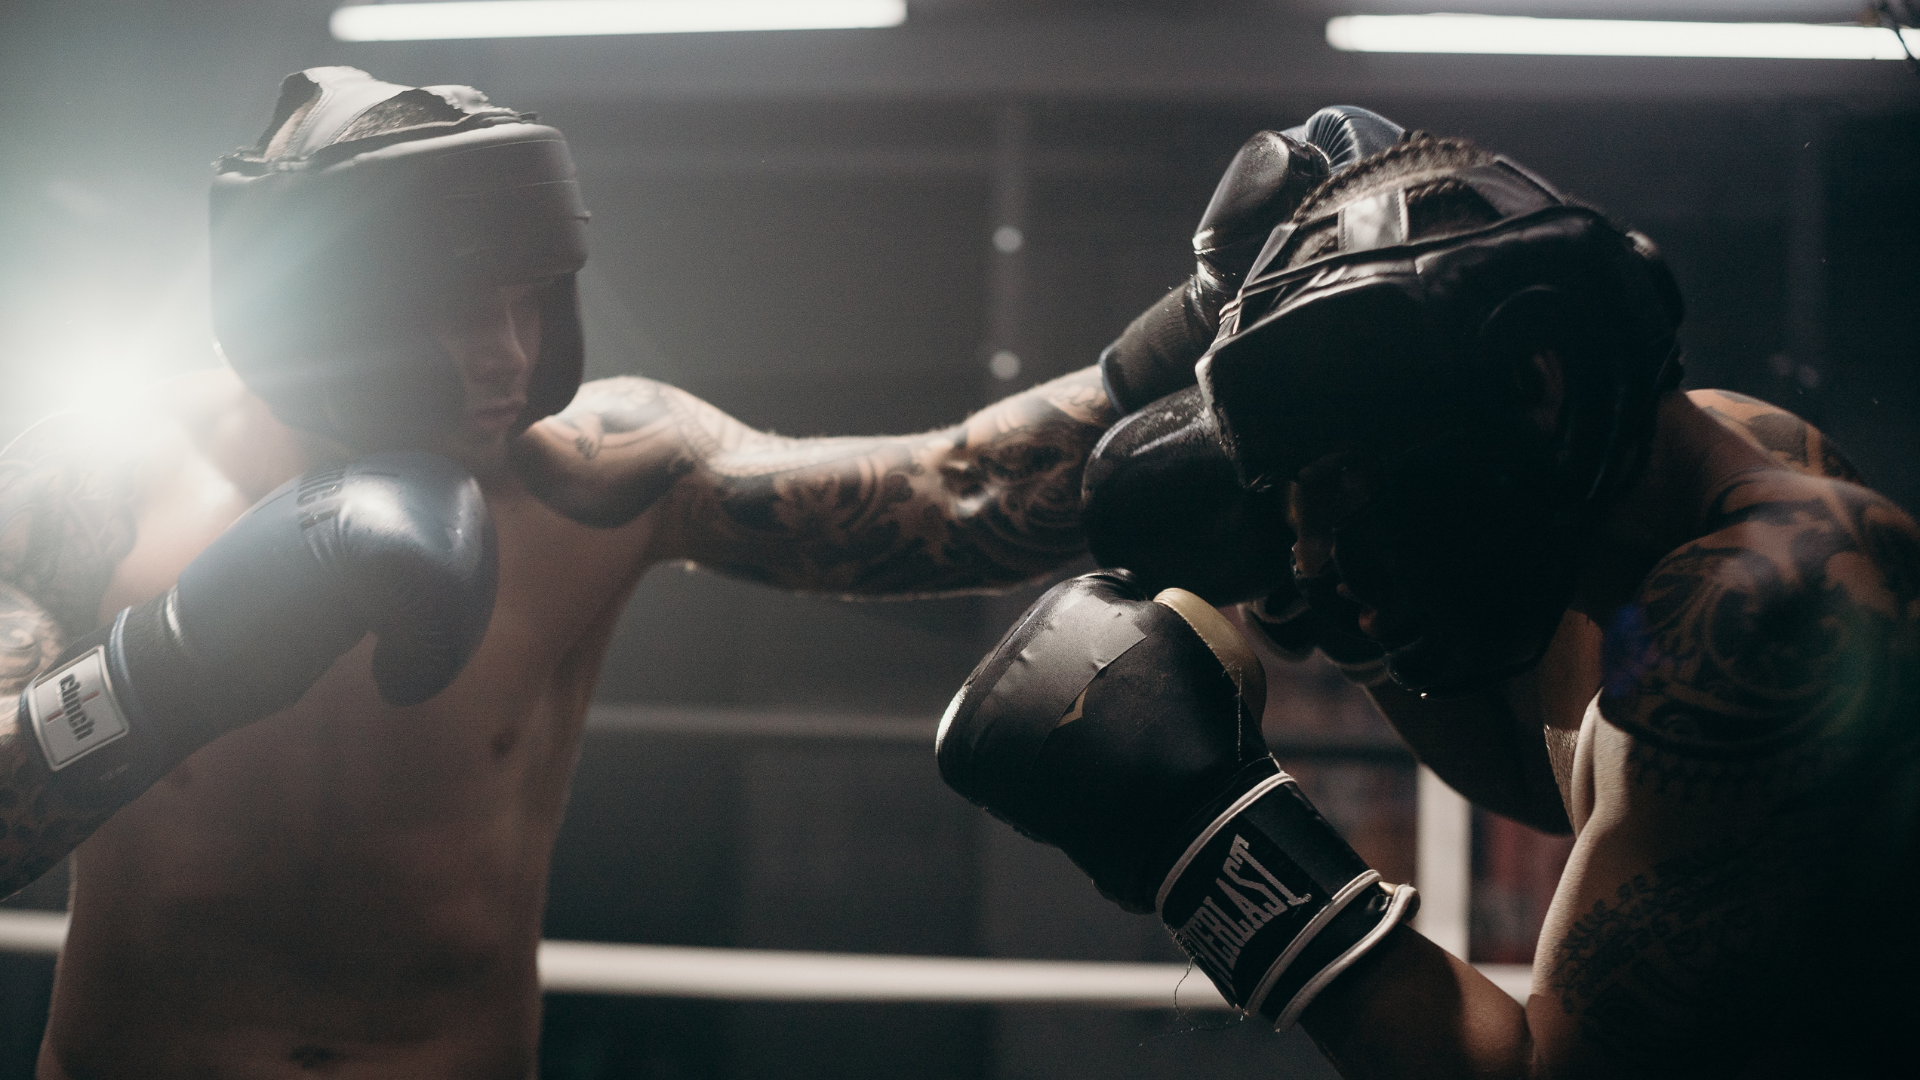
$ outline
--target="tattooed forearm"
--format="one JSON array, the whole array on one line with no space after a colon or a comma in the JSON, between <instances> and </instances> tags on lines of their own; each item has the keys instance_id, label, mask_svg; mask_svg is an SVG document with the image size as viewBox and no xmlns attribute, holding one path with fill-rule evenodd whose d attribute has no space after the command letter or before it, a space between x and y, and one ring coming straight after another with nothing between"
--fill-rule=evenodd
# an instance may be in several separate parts
<instances>
[{"instance_id":1,"label":"tattooed forearm","mask_svg":"<svg viewBox=\"0 0 1920 1080\"><path fill-rule=\"evenodd\" d=\"M51 775L30 734L18 726L16 699L30 681L56 659L69 641L95 627L99 607L116 567L134 544L133 467L125 456L101 455L72 433L49 426L28 433L0 455L0 896L9 895L41 876L110 815L110 809L74 806L48 787Z\"/></svg>"},{"instance_id":2,"label":"tattooed forearm","mask_svg":"<svg viewBox=\"0 0 1920 1080\"><path fill-rule=\"evenodd\" d=\"M20 727L11 699L0 723L0 898L8 897L36 881L111 817L117 806L79 806L51 787L51 775L30 733Z\"/></svg>"},{"instance_id":3,"label":"tattooed forearm","mask_svg":"<svg viewBox=\"0 0 1920 1080\"><path fill-rule=\"evenodd\" d=\"M866 596L912 596L1002 588L1044 573L1084 550L1079 514L1080 480L1087 455L1115 416L1090 369L1004 400L951 429L914 437L815 441L747 441L718 455L709 465L716 480L691 511L689 556L717 569L799 590Z\"/></svg>"},{"instance_id":4,"label":"tattooed forearm","mask_svg":"<svg viewBox=\"0 0 1920 1080\"><path fill-rule=\"evenodd\" d=\"M1045 572L1084 549L1079 522L1079 478L1089 451L1116 416L1091 368L1007 399L948 429L915 436L795 439L756 432L684 392L642 379L617 379L591 385L566 413L535 427L515 446L520 475L546 502L579 521L606 527L622 525L671 494L671 509L663 526L672 553L723 572L796 590L856 596L913 596L1001 588Z\"/></svg>"},{"instance_id":5,"label":"tattooed forearm","mask_svg":"<svg viewBox=\"0 0 1920 1080\"><path fill-rule=\"evenodd\" d=\"M48 787L51 775L29 733L19 726L16 703L18 694L65 646L65 637L50 615L17 590L0 584L0 664L4 664L4 677L0 677L0 899L35 881L111 815L110 809L73 806Z\"/></svg>"},{"instance_id":6,"label":"tattooed forearm","mask_svg":"<svg viewBox=\"0 0 1920 1080\"><path fill-rule=\"evenodd\" d=\"M1582 1036L1643 1076L1718 1076L1753 1052L1765 1027L1776 1018L1780 974L1802 956L1807 911L1819 909L1826 885L1845 876L1808 858L1806 830L1785 828L1759 845L1714 844L1635 875L1577 917L1551 949L1546 988L1569 1016L1578 1016Z\"/></svg>"}]
</instances>

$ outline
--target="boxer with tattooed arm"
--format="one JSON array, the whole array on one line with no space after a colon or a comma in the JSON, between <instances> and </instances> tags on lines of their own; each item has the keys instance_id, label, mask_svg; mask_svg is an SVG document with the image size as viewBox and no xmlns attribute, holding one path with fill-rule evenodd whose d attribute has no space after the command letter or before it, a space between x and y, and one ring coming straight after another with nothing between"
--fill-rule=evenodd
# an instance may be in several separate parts
<instances>
[{"instance_id":1,"label":"boxer with tattooed arm","mask_svg":"<svg viewBox=\"0 0 1920 1080\"><path fill-rule=\"evenodd\" d=\"M1264 603L1252 622L1292 651L1323 647L1364 684L1417 752L1466 795L1576 837L1535 954L1531 997L1521 1004L1410 928L1411 888L1382 882L1314 811L1259 737L1263 669L1241 637L1179 579L1223 589L1259 583L1268 568L1117 567L1064 584L1040 600L953 699L937 744L947 782L1032 836L1063 848L1120 905L1157 913L1225 995L1251 1013L1306 1028L1344 1077L1889 1077L1905 1070L1905 1025L1919 1006L1920 935L1898 905L1920 882L1920 531L1900 508L1862 486L1841 455L1796 417L1735 394L1677 391L1679 295L1650 241L1563 197L1520 165L1460 141L1419 136L1372 157L1315 192L1269 242L1199 369L1199 388L1116 425L1088 467L1089 498L1112 522L1155 510L1134 474L1236 477L1220 498L1222 519L1266 524L1269 560L1290 561L1300 603ZM1248 552L1259 538L1222 534L1214 550Z\"/></svg>"},{"instance_id":2,"label":"boxer with tattooed arm","mask_svg":"<svg viewBox=\"0 0 1920 1080\"><path fill-rule=\"evenodd\" d=\"M1261 239L1330 168L1326 151L1266 132L1235 158L1195 239L1205 283L1178 289L1120 335L1107 361L1010 397L947 429L909 436L797 440L751 430L685 392L639 377L580 384L583 350L573 276L585 260L584 210L562 135L465 87L396 87L349 68L317 68L289 77L260 145L221 160L212 197L214 323L231 369L176 379L127 414L55 416L0 454L0 674L26 704L0 742L0 886L17 890L75 845L71 917L38 1073L44 1080L276 1075L308 1071L367 1077L531 1076L541 1015L535 962L549 859L593 687L617 616L648 567L677 560L784 588L849 597L910 597L1005 588L1044 573L1081 551L1079 476L1090 448L1117 415L1106 382L1136 389L1190 373ZM62 695L80 663L88 676L84 724ZM110 741L101 701L140 721Z\"/></svg>"}]
</instances>

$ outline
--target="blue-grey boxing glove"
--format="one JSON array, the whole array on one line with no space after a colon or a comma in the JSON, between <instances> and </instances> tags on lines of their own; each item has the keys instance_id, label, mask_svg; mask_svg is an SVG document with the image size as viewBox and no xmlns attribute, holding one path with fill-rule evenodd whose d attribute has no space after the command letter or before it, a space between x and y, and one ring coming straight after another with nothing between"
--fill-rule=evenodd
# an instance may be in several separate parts
<instances>
[{"instance_id":1,"label":"blue-grey boxing glove","mask_svg":"<svg viewBox=\"0 0 1920 1080\"><path fill-rule=\"evenodd\" d=\"M459 466L435 454L382 453L309 473L277 489L236 521L183 570L175 587L150 601L122 610L106 627L79 640L23 691L19 703L20 730L30 733L50 773L49 786L78 805L99 808L128 802L196 749L227 732L286 708L298 701L332 664L371 632L378 638L371 669L380 695L394 706L418 705L447 688L479 645L490 619L496 582L496 551L491 519L476 481Z\"/></svg>"}]
</instances>

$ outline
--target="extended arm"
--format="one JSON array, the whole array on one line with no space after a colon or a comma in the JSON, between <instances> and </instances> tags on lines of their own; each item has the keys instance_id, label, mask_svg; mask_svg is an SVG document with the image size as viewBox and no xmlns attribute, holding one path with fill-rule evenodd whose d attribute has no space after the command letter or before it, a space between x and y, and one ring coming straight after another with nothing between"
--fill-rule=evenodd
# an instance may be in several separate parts
<instances>
[{"instance_id":1,"label":"extended arm","mask_svg":"<svg viewBox=\"0 0 1920 1080\"><path fill-rule=\"evenodd\" d=\"M794 439L753 430L690 394L652 380L620 377L587 385L568 410L535 426L515 447L518 472L544 501L579 521L617 528L659 505L660 530L652 548L660 557L687 559L717 571L794 590L863 597L910 597L1001 588L1046 573L1084 548L1079 519L1080 476L1088 453L1115 416L1091 367L1008 398L949 428L912 436Z\"/></svg>"}]
</instances>

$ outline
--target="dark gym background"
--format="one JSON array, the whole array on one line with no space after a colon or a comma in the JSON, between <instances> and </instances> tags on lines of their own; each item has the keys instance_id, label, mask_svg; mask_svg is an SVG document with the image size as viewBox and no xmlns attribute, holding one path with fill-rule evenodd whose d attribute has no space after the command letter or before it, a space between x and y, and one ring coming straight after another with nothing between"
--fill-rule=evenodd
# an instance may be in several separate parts
<instances>
[{"instance_id":1,"label":"dark gym background","mask_svg":"<svg viewBox=\"0 0 1920 1080\"><path fill-rule=\"evenodd\" d=\"M331 0L4 0L0 24L0 439L56 408L98 409L157 377L211 363L205 309L204 187L212 157L259 134L283 74L316 63L351 63L403 84L470 83L569 132L595 219L584 287L592 375L638 372L676 383L755 425L799 435L906 431L948 424L1003 394L1087 364L1132 315L1189 272L1185 241L1223 164L1254 129L1292 125L1324 103L1363 103L1414 127L1475 137L1639 226L1662 243L1688 297L1689 385L1728 387L1782 403L1826 429L1880 489L1911 508L1920 502L1914 331L1920 222L1920 81L1903 63L1341 55L1320 37L1326 15L1409 4L1249 1L915 0L904 28L870 31L347 45L326 36ZM982 651L1032 595L888 605L811 600L663 566L643 581L610 656L555 861L549 937L750 947L1121 960L1177 958L1154 923L1110 910L1060 856L1018 838L940 787L929 750L934 719ZM550 996L542 1067L549 1078L1157 1077L1183 1074L1330 1076L1306 1040L1165 1013L1057 1009L758 1005ZM1411 873L1412 762L1322 668L1283 668L1268 728L1315 795L1391 878ZM0 1077L29 1076L51 974L50 960L0 956ZM1530 949L1531 894L1505 892L1489 855L1476 896L1476 959ZM1745 5L1834 20L1858 5L1811 2ZM1738 2L1659 5L1665 17L1741 14ZM60 907L64 881L56 874L11 903ZM1579 14L1646 14L1654 4L1587 2ZM988 374L999 351L1019 357L1013 379Z\"/></svg>"}]
</instances>

